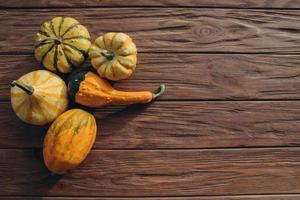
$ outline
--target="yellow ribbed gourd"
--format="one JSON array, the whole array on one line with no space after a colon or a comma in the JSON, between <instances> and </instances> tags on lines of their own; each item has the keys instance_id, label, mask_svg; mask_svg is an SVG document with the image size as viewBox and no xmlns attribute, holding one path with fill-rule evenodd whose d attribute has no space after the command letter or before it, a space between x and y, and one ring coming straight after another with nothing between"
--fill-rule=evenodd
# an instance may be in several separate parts
<instances>
[{"instance_id":1,"label":"yellow ribbed gourd","mask_svg":"<svg viewBox=\"0 0 300 200\"><path fill-rule=\"evenodd\" d=\"M62 114L53 122L48 131L45 137L44 142L43 152L44 160L45 164L50 171L55 174L64 174L78 166L87 156L94 143L96 136L97 129L96 125L96 121L93 115L83 110L79 109L72 109L67 111Z\"/></svg>"},{"instance_id":2,"label":"yellow ribbed gourd","mask_svg":"<svg viewBox=\"0 0 300 200\"><path fill-rule=\"evenodd\" d=\"M131 38L127 35L123 33L118 33L110 32L112 33L107 33L102 36L98 37L92 45L89 51L89 57L90 55L92 65L97 71L100 76L115 81L129 78L135 70L137 62L137 49Z\"/></svg>"},{"instance_id":3,"label":"yellow ribbed gourd","mask_svg":"<svg viewBox=\"0 0 300 200\"><path fill-rule=\"evenodd\" d=\"M36 125L43 125L53 121L57 117L68 108L68 101L67 88L65 82L59 77L53 73L45 70L37 70L24 75L17 80L11 83L11 104L13 109L18 117L25 122Z\"/></svg>"},{"instance_id":4,"label":"yellow ribbed gourd","mask_svg":"<svg viewBox=\"0 0 300 200\"><path fill-rule=\"evenodd\" d=\"M56 17L43 23L39 32L37 32L35 39L35 56L38 61L46 68L52 71L57 71L63 73L68 73L72 71L72 67L76 67L80 65L84 62L87 57L89 48L91 44L90 39L90 35L87 29L76 20L72 18L68 17Z\"/></svg>"}]
</instances>

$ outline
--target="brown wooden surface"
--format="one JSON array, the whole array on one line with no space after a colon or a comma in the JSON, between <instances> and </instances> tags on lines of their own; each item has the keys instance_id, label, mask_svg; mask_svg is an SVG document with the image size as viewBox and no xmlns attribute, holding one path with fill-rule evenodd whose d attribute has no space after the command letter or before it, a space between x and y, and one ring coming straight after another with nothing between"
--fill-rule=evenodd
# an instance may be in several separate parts
<instances>
[{"instance_id":1,"label":"brown wooden surface","mask_svg":"<svg viewBox=\"0 0 300 200\"><path fill-rule=\"evenodd\" d=\"M99 129L97 139L93 148L100 149L176 149L233 147L284 146L300 146L300 102L297 101L287 102L181 102L156 102L148 106L113 107L97 110L94 112ZM24 148L41 147L43 138L47 130L47 127L39 127L27 125L19 120L12 111L9 103L0 103L0 105L3 110L0 116L0 130L10 134L4 134L0 135L0 148Z\"/></svg>"},{"instance_id":2,"label":"brown wooden surface","mask_svg":"<svg viewBox=\"0 0 300 200\"><path fill-rule=\"evenodd\" d=\"M40 199L47 200L217 200L215 199L222 200L299 200L300 196L300 195L286 194L284 195L247 195L239 196L241 195L229 196L210 196L202 197L204 196L184 197L143 197L139 198L133 197L128 198L124 197L114 197L110 198L104 197L0 197L1 200L42 200Z\"/></svg>"},{"instance_id":3,"label":"brown wooden surface","mask_svg":"<svg viewBox=\"0 0 300 200\"><path fill-rule=\"evenodd\" d=\"M181 7L181 6L188 7L209 7L216 8L222 7L245 8L300 8L300 2L297 0L227 0L225 1L217 0L160 0L102 0L85 1L79 0L63 0L65 1L55 0L50 1L44 0L29 0L25 1L21 0L0 0L1 7L16 8L41 7L39 8L60 7L66 7L70 8L75 7L144 7L149 6L168 7L172 7L176 6Z\"/></svg>"},{"instance_id":4,"label":"brown wooden surface","mask_svg":"<svg viewBox=\"0 0 300 200\"><path fill-rule=\"evenodd\" d=\"M161 99L168 100L179 100L232 99L300 99L300 55L229 55L225 54L221 55L201 54L179 54L181 53L172 54L166 53L160 54L143 53L139 55L139 63L136 71L131 79L116 83L115 87L121 90L148 90L155 91L161 83L166 83L168 91ZM0 56L0 100L9 100L9 83L13 80L30 71L42 68L32 55L19 55L15 56L5 55ZM85 66L89 66L91 62L86 62Z\"/></svg>"},{"instance_id":5,"label":"brown wooden surface","mask_svg":"<svg viewBox=\"0 0 300 200\"><path fill-rule=\"evenodd\" d=\"M100 34L113 31L117 32L121 31L130 34L135 40L139 52L250 52L254 53L261 52L294 53L299 53L300 45L300 12L297 10L258 10L216 9L189 8L88 8L83 10L77 9L30 9L4 10L0 11L0 24L6 28L0 29L0 52L20 52L33 53L33 38L39 27L42 22L56 16L72 16L79 20L82 24L86 25L94 39Z\"/></svg>"},{"instance_id":6,"label":"brown wooden surface","mask_svg":"<svg viewBox=\"0 0 300 200\"><path fill-rule=\"evenodd\" d=\"M0 185L1 189L0 195L13 195L86 196L173 196L196 195L236 195L241 194L300 193L300 183L299 179L300 167L300 148L289 148L281 149L271 148L269 149L229 149L207 150L174 150L168 151L164 150L116 151L109 151L92 150L83 164L71 173L62 177L51 177L41 162L33 159L33 152L29 150L1 150L0 155L1 159L0 166Z\"/></svg>"},{"instance_id":7,"label":"brown wooden surface","mask_svg":"<svg viewBox=\"0 0 300 200\"><path fill-rule=\"evenodd\" d=\"M300 199L300 44L300 0L184 0L86 0L42 1L0 0L0 84L0 199L17 200L130 200L296 200ZM158 101L148 105L124 106L116 106L93 110L98 123L98 132L96 141L92 151L82 165L71 173L61 177L51 176L41 161L41 153L42 141L48 127L44 126L40 127L28 125L18 120L11 108L9 100L9 82L30 71L43 68L33 58L33 37L42 22L55 16L73 16L88 27L93 39L106 32L117 31L125 32L132 36L138 48L138 67L132 79L114 83L115 87L121 90L156 90L160 83L167 84L167 92ZM85 66L91 65L86 61Z\"/></svg>"}]
</instances>

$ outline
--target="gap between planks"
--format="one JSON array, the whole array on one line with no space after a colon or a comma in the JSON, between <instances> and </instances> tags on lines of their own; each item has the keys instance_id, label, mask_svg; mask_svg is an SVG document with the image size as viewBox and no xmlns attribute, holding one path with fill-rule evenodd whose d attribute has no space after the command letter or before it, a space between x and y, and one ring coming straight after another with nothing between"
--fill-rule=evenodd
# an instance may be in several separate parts
<instances>
[{"instance_id":1,"label":"gap between planks","mask_svg":"<svg viewBox=\"0 0 300 200\"><path fill-rule=\"evenodd\" d=\"M137 5L129 6L75 6L71 7L63 6L58 6L40 7L36 6L28 7L17 7L1 6L0 4L0 10L25 10L34 9L47 10L62 9L60 10L66 9L70 10L71 9L84 9L105 8L116 8L120 9L135 8L167 8L165 9L172 8L180 8L207 9L211 9L222 10L226 9L235 10L275 10L280 11L280 10L284 11L289 10L293 10L295 11L300 10L300 7L292 8L288 7L286 8L270 7L272 8L264 7L235 7L227 6L223 7L205 6L141 6Z\"/></svg>"},{"instance_id":2,"label":"gap between planks","mask_svg":"<svg viewBox=\"0 0 300 200\"><path fill-rule=\"evenodd\" d=\"M149 54L170 54L187 55L185 54L194 55L263 55L282 56L296 56L300 55L300 51L299 53L295 52L291 53L285 52L280 53L276 52L234 52L226 51L228 52L206 51L198 51L200 52L194 51L185 51L181 52L159 51L140 51L137 53L146 55ZM34 56L34 53L22 52L0 52L0 56Z\"/></svg>"},{"instance_id":3,"label":"gap between planks","mask_svg":"<svg viewBox=\"0 0 300 200\"><path fill-rule=\"evenodd\" d=\"M292 0L275 0L271 1L265 0L233 0L221 1L199 0L187 0L183 1L177 0L149 0L145 1L137 0L136 1L116 0L112 1L106 0L83 1L77 0L69 1L71 0L59 1L52 1L48 2L32 0L29 0L25 3L20 2L17 0L12 0L8 2L4 0L0 0L1 7L17 8L28 7L37 7L35 8L48 7L56 8L63 7L69 8L80 7L126 7L164 7L185 7L214 8L276 8L300 8L299 2Z\"/></svg>"},{"instance_id":4,"label":"gap between planks","mask_svg":"<svg viewBox=\"0 0 300 200\"><path fill-rule=\"evenodd\" d=\"M189 198L186 200L208 200L218 198L230 198L230 200L239 199L244 200L242 199L247 198L249 200L248 198L254 199L259 198L272 198L279 198L284 197L293 198L290 200L297 200L292 197L295 197L300 198L300 194L298 193L282 193L278 194L254 194L232 195L203 195L199 196L199 195L177 196L136 196L130 197L108 196L82 196L78 197L68 196L30 196L10 195L8 196L4 195L0 195L0 200L3 199L7 200L14 199L18 200L19 199L26 200L30 198L30 199L34 200L41 197L47 199L51 200L51 199L55 200L56 199L64 199L81 200L79 199L86 200L84 199L91 200L110 200L108 199L115 200L130 200L132 199L141 200L145 199L150 200L163 200L170 200L170 198L174 199L180 199L178 200Z\"/></svg>"},{"instance_id":5,"label":"gap between planks","mask_svg":"<svg viewBox=\"0 0 300 200\"><path fill-rule=\"evenodd\" d=\"M237 102L235 103L242 102L249 102L253 103L258 102L256 103L263 102L299 102L300 100L300 99L296 98L297 99L252 99L246 98L248 99L158 99L154 101L157 102L163 102L165 103L170 102L174 103L178 102L183 103L199 103L204 102L208 103L219 102ZM9 100L0 100L0 103L8 103L11 101ZM98 109L100 108L95 108ZM149 104L151 104L150 102ZM133 103L132 105L134 105Z\"/></svg>"},{"instance_id":6,"label":"gap between planks","mask_svg":"<svg viewBox=\"0 0 300 200\"><path fill-rule=\"evenodd\" d=\"M273 146L249 146L229 147L214 147L194 148L152 148L154 149L148 148L138 148L140 147L134 148L92 148L91 152L92 151L111 152L121 151L124 152L124 151L131 152L137 151L156 152L162 152L160 151L169 152L174 152L178 151L183 152L181 151L188 152L196 152L217 151L237 151L258 150L267 150L296 149L300 148L300 143L299 145L291 146L285 146L281 145ZM25 150L28 151L32 150L35 151L39 151L43 148L41 147L25 147L19 148L15 147L3 148L0 147L0 151L3 150L10 150L21 151Z\"/></svg>"}]
</instances>

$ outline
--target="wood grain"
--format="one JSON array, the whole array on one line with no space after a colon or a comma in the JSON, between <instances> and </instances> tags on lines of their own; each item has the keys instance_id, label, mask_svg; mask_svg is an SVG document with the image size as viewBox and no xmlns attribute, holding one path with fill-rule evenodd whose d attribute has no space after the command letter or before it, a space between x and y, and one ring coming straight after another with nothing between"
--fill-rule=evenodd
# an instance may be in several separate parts
<instances>
[{"instance_id":1,"label":"wood grain","mask_svg":"<svg viewBox=\"0 0 300 200\"><path fill-rule=\"evenodd\" d=\"M216 195L224 195L284 193L300 193L300 148L287 148L283 149L271 148L269 149L202 150L172 151L103 151L95 150L90 153L86 161L78 168L71 173L62 177L51 177L41 162L33 158L32 150L0 150L0 195L70 196L112 196L116 197L153 196Z\"/></svg>"},{"instance_id":2,"label":"wood grain","mask_svg":"<svg viewBox=\"0 0 300 200\"><path fill-rule=\"evenodd\" d=\"M0 200L53 200L217 200L215 199L222 200L299 200L300 196L300 195L296 194L288 194L286 195L246 195L224 196L213 196L205 197L201 196L193 197L144 197L129 197L131 198L121 197L117 198L113 197L0 197Z\"/></svg>"},{"instance_id":3,"label":"wood grain","mask_svg":"<svg viewBox=\"0 0 300 200\"><path fill-rule=\"evenodd\" d=\"M106 32L124 32L132 36L140 52L233 52L238 53L242 52L261 53L300 53L300 14L299 10L258 10L216 9L186 8L125 8L121 9L117 8L89 8L84 9L25 9L27 10L18 9L0 10L0 24L6 28L0 29L0 53L33 53L33 38L42 22L56 16L71 16L76 18L89 29L93 39Z\"/></svg>"},{"instance_id":4,"label":"wood grain","mask_svg":"<svg viewBox=\"0 0 300 200\"><path fill-rule=\"evenodd\" d=\"M156 102L150 105L146 106L137 105L126 108L120 107L112 107L96 110L94 113L97 120L98 128L98 133L94 148L99 149L172 149L178 148L182 149L205 148L236 147L277 146L300 146L300 102L275 102ZM9 103L0 103L1 110L0 121L0 148L24 148L41 147L43 138L47 131L47 127L31 126L21 122L14 114Z\"/></svg>"},{"instance_id":5,"label":"wood grain","mask_svg":"<svg viewBox=\"0 0 300 200\"><path fill-rule=\"evenodd\" d=\"M92 1L72 0L59 1L33 0L0 0L0 52L0 200L135 200L300 200L300 100L300 0L229 0L225 1L197 0L134 0L96 0ZM148 105L118 106L92 110L97 120L98 130L96 142L89 156L79 168L64 176L51 176L41 161L41 146L48 126L31 126L20 121L13 112L9 101L9 83L24 74L36 69L42 69L33 57L33 37L42 22L56 16L73 16L88 27L93 40L97 36L109 31L125 32L132 36L138 48L139 53L138 68L132 79L116 83L115 88L123 90L155 90L161 82L167 84L167 93L158 101Z\"/></svg>"},{"instance_id":6,"label":"wood grain","mask_svg":"<svg viewBox=\"0 0 300 200\"><path fill-rule=\"evenodd\" d=\"M30 0L26 1L18 0L10 0L8 1L4 0L0 0L0 7L17 8L38 7L42 8L57 7L64 7L68 8L77 7L126 7L131 6L144 7L148 6L169 7L179 6L190 7L222 7L245 8L300 8L300 2L297 0L234 0L218 1L204 0L184 0L186 1L178 0L133 0L135 1L129 0L95 0L91 1L71 0L66 0L62 1L56 0L49 1L45 0Z\"/></svg>"},{"instance_id":7,"label":"wood grain","mask_svg":"<svg viewBox=\"0 0 300 200\"><path fill-rule=\"evenodd\" d=\"M300 55L214 55L208 54L204 55L194 54L166 54L147 54L143 53L138 55L139 61L137 69L133 76L130 80L118 82L114 85L118 89L128 91L146 90L155 91L161 83L167 84L167 92L160 98L166 100L181 100L234 99L300 99ZM19 55L17 56L3 55L0 58L0 100L9 100L9 85L12 80L17 79L24 74L37 69L43 69L37 62L32 55ZM88 61L85 66L89 65Z\"/></svg>"}]
</instances>

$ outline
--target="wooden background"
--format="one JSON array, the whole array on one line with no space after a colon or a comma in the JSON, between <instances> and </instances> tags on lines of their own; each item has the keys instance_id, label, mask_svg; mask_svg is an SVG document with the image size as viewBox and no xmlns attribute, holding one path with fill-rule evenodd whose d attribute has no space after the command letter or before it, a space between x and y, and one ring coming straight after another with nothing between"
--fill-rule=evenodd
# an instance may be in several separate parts
<instances>
[{"instance_id":1,"label":"wooden background","mask_svg":"<svg viewBox=\"0 0 300 200\"><path fill-rule=\"evenodd\" d=\"M17 200L72 200L216 200L300 200L300 0L295 0L146 0L97 0L93 1L85 0L43 1L33 0L0 0L0 140L0 199ZM111 31L118 31L127 33L134 38L139 51L138 68L132 79L116 83L116 88L124 90L155 90L161 82L167 84L167 92L159 101L146 106L137 105L126 107L118 106L95 110L99 130L95 145L89 156L79 168L62 177L50 176L40 159L39 153L47 127L39 127L27 125L18 120L11 108L9 98L9 83L23 74L41 68L33 56L33 37L42 22L55 16L71 16L77 19L89 29L93 39L100 34Z\"/></svg>"}]
</instances>

